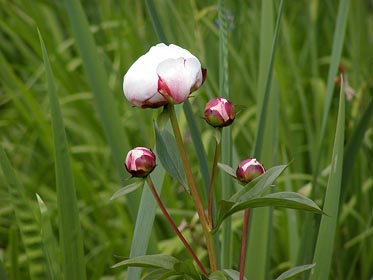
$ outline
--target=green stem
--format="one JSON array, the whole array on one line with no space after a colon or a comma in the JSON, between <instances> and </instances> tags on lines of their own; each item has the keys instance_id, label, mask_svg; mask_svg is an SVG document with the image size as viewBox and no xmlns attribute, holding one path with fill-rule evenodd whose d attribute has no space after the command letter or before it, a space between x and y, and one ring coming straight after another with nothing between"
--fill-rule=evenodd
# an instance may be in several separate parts
<instances>
[{"instance_id":1,"label":"green stem","mask_svg":"<svg viewBox=\"0 0 373 280\"><path fill-rule=\"evenodd\" d=\"M146 176L146 180L155 199L159 206L162 212L172 227L175 232L183 243L184 245L192 256L195 261L205 276L208 277L207 271L206 270L201 262L193 250L190 245L184 237L174 222L172 218L165 207L158 194L150 177L151 176Z\"/></svg>"},{"instance_id":2,"label":"green stem","mask_svg":"<svg viewBox=\"0 0 373 280\"><path fill-rule=\"evenodd\" d=\"M186 151L185 150L178 123L175 111L173 104L168 104L167 108L170 118L175 138L180 154L183 165L190 188L191 194L204 232L209 258L211 271L213 272L217 270L216 253L213 239L210 226L207 218L204 211L203 205L199 196L195 181L193 176L191 170Z\"/></svg>"},{"instance_id":3,"label":"green stem","mask_svg":"<svg viewBox=\"0 0 373 280\"><path fill-rule=\"evenodd\" d=\"M213 191L216 174L218 159L220 151L220 140L216 139L214 158L211 174L209 190L208 199L208 215L210 224L210 228L214 229L213 210ZM221 129L217 128L215 129L219 130L217 132L221 134Z\"/></svg>"}]
</instances>

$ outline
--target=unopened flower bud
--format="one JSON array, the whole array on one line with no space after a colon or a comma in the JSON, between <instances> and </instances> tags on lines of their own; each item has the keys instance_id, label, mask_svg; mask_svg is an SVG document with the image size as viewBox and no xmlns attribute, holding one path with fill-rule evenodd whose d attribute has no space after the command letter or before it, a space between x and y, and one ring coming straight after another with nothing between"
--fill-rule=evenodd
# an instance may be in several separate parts
<instances>
[{"instance_id":1,"label":"unopened flower bud","mask_svg":"<svg viewBox=\"0 0 373 280\"><path fill-rule=\"evenodd\" d=\"M125 166L128 172L134 177L145 177L152 172L156 165L156 157L154 153L149 149L144 147L136 147L128 152L125 162Z\"/></svg>"},{"instance_id":2,"label":"unopened flower bud","mask_svg":"<svg viewBox=\"0 0 373 280\"><path fill-rule=\"evenodd\" d=\"M132 65L124 76L123 87L124 94L131 104L137 107L146 108L156 108L164 105L168 103L177 104L184 102L189 97L190 93L198 89L202 84L206 78L206 69L202 68L199 60L192 54L188 51L178 46L172 44L168 46L162 43L150 48L148 52L142 56Z\"/></svg>"},{"instance_id":3,"label":"unopened flower bud","mask_svg":"<svg viewBox=\"0 0 373 280\"><path fill-rule=\"evenodd\" d=\"M220 98L214 98L208 101L205 108L204 113L204 117L207 123L214 127L224 127L229 125L234 121L235 117L235 109L232 103L229 101L223 98L219 97Z\"/></svg>"},{"instance_id":4,"label":"unopened flower bud","mask_svg":"<svg viewBox=\"0 0 373 280\"><path fill-rule=\"evenodd\" d=\"M265 172L263 165L254 158L248 158L243 161L239 164L237 169L236 171L236 175L239 180L245 183L247 183L251 181L257 177Z\"/></svg>"}]
</instances>

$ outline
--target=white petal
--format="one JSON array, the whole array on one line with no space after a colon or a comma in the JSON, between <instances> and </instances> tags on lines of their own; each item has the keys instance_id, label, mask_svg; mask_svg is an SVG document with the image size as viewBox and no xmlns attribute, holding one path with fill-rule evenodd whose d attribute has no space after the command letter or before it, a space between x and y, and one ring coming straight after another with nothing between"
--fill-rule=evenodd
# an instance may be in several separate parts
<instances>
[{"instance_id":1,"label":"white petal","mask_svg":"<svg viewBox=\"0 0 373 280\"><path fill-rule=\"evenodd\" d=\"M157 68L157 73L159 76L168 87L170 91L169 94L174 103L180 103L186 100L191 92L191 88L195 86L197 82L199 87L202 81L202 75L200 62L195 57L186 58L168 59L159 64Z\"/></svg>"},{"instance_id":2,"label":"white petal","mask_svg":"<svg viewBox=\"0 0 373 280\"><path fill-rule=\"evenodd\" d=\"M197 69L200 73L201 66L197 58L188 51L178 46L172 44L169 46L162 43L152 47L151 47L149 51L138 59L128 70L124 77L123 84L123 89L125 97L134 105L140 107L145 103L160 103L166 99L158 92L158 82L157 67L170 59L176 60L179 59L183 60L187 59L186 67L190 68ZM183 75L189 78L186 84L185 82L181 91L186 100L191 88L187 89L192 80L195 80L191 86L195 85L199 87L202 81L202 74L195 71L193 71L194 77L189 77L190 75ZM171 82L171 86L175 89L175 81L179 81L179 75L173 77L171 76L178 73L171 70L168 76L166 75Z\"/></svg>"}]
</instances>

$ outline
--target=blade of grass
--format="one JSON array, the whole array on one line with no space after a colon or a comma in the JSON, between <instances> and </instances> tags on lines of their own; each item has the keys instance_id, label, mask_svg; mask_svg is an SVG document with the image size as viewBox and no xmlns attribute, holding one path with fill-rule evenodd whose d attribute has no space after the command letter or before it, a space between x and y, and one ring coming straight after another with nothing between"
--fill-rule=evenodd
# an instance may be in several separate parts
<instances>
[{"instance_id":1,"label":"blade of grass","mask_svg":"<svg viewBox=\"0 0 373 280\"><path fill-rule=\"evenodd\" d=\"M158 39L162 42L166 44L168 44L165 34L159 20L155 6L153 0L146 0L146 5L151 17L154 29L156 32Z\"/></svg>"},{"instance_id":2,"label":"blade of grass","mask_svg":"<svg viewBox=\"0 0 373 280\"><path fill-rule=\"evenodd\" d=\"M83 61L83 65L85 69L94 98L97 111L105 131L106 137L110 146L113 159L118 173L122 181L125 180L125 174L123 171L123 157L125 154L125 148L128 147L128 139L120 123L120 116L116 109L117 104L110 89L106 71L103 64L100 59L97 52L95 42L89 27L87 19L79 0L65 0L65 4L76 42ZM139 199L138 194L135 192L128 196L127 203L133 221L136 217L136 211Z\"/></svg>"},{"instance_id":3,"label":"blade of grass","mask_svg":"<svg viewBox=\"0 0 373 280\"><path fill-rule=\"evenodd\" d=\"M345 32L348 18L349 4L350 0L342 0L339 2L338 13L335 28L332 51L331 56L331 60L328 75L326 94L326 97L324 105L323 116L319 140L321 144L325 135L326 124L333 95L335 84L335 77L336 77L344 43ZM318 153L322 154L321 149Z\"/></svg>"},{"instance_id":4,"label":"blade of grass","mask_svg":"<svg viewBox=\"0 0 373 280\"><path fill-rule=\"evenodd\" d=\"M322 216L316 243L315 251L313 261L316 265L315 269L311 272L311 280L324 279L328 279L330 275L329 275L334 246L335 235L338 219L340 195L341 193L341 186L343 165L344 141L345 119L345 97L341 85L337 125L336 129L333 152L331 163L331 171L329 178L325 196L323 210L327 215Z\"/></svg>"},{"instance_id":5,"label":"blade of grass","mask_svg":"<svg viewBox=\"0 0 373 280\"><path fill-rule=\"evenodd\" d=\"M31 279L45 279L46 276L44 262L44 257L42 247L42 241L40 236L39 225L37 222L33 209L25 194L24 189L10 163L2 147L0 147L0 165L4 175L6 185L8 185L8 189L12 205L14 209L18 226L21 234L21 239L24 246L27 258L29 271ZM17 234L13 231L12 237L14 242L18 239ZM15 275L19 272L12 271ZM13 262L14 266L19 264Z\"/></svg>"},{"instance_id":6,"label":"blade of grass","mask_svg":"<svg viewBox=\"0 0 373 280\"><path fill-rule=\"evenodd\" d=\"M366 109L358 123L349 140L346 147L344 159L343 170L342 174L343 174L342 180L341 195L341 202L343 202L346 194L348 180L351 173L353 169L353 164L355 161L357 154L358 156L358 151L363 141L365 132L369 126L371 117L373 116L373 99L371 98L369 103Z\"/></svg>"},{"instance_id":7,"label":"blade of grass","mask_svg":"<svg viewBox=\"0 0 373 280\"><path fill-rule=\"evenodd\" d=\"M9 279L7 274L6 273L5 269L4 268L3 262L0 260L0 279L7 280ZM18 278L13 278L16 279Z\"/></svg>"},{"instance_id":8,"label":"blade of grass","mask_svg":"<svg viewBox=\"0 0 373 280\"><path fill-rule=\"evenodd\" d=\"M278 120L277 111L275 104L278 99L274 94L270 95L274 60L279 33L283 6L283 0L279 4L275 29L272 38L272 33L273 5L271 1L262 1L260 41L260 57L259 66L258 93L257 130L253 156L266 165L272 165L274 160L273 153L277 150L275 146L277 142L277 125ZM245 264L245 276L249 279L266 279L268 271L270 234L271 220L271 208L251 210L250 227L247 250L247 258ZM269 119L271 115L273 120ZM266 138L263 137L266 132Z\"/></svg>"},{"instance_id":9,"label":"blade of grass","mask_svg":"<svg viewBox=\"0 0 373 280\"><path fill-rule=\"evenodd\" d=\"M194 148L197 156L204 187L201 193L201 198L204 202L207 195L209 186L210 174L208 163L206 155L201 138L201 135L198 128L192 109L190 102L187 100L183 105L184 113L186 117Z\"/></svg>"},{"instance_id":10,"label":"blade of grass","mask_svg":"<svg viewBox=\"0 0 373 280\"><path fill-rule=\"evenodd\" d=\"M68 150L69 149L64 127L62 116L54 82L54 79L48 56L41 34L39 32L39 37L42 50L46 73L46 77L50 102L53 134L57 193L57 203L59 218L59 224L60 244L62 259L62 270L63 274L66 279L73 279L82 280L86 279L85 266L82 236L80 226L75 185L73 175L71 168L70 158Z\"/></svg>"},{"instance_id":11,"label":"blade of grass","mask_svg":"<svg viewBox=\"0 0 373 280\"><path fill-rule=\"evenodd\" d=\"M218 0L219 8L218 12L219 26L219 95L224 98L230 99L229 89L228 48L228 32L227 11L225 7L225 0ZM228 218L222 226L221 247L219 255L221 256L221 268L231 268L232 258L232 225L231 218ZM227 164L231 164L232 160L232 140L231 127L229 126L222 130L221 148L221 161ZM221 185L225 187L222 190L222 199L226 199L230 197L233 185L232 180L227 174L223 173L221 175ZM216 217L216 210L214 214Z\"/></svg>"},{"instance_id":12,"label":"blade of grass","mask_svg":"<svg viewBox=\"0 0 373 280\"><path fill-rule=\"evenodd\" d=\"M323 154L323 143L325 134L327 118L328 117L335 84L335 78L340 60L343 46L347 20L348 18L348 14L349 0L341 0L339 3L338 12L333 40L332 50L327 82L326 96L324 106L322 122L319 136L318 137L318 143L315 145L316 161L314 165L311 198L315 199L317 191L317 179L319 175L320 165L321 158ZM309 236L303 238L301 246L302 250L299 257L301 263L306 263L311 261L316 240L317 230L319 225L314 215L306 215L304 230L309 233Z\"/></svg>"},{"instance_id":13,"label":"blade of grass","mask_svg":"<svg viewBox=\"0 0 373 280\"><path fill-rule=\"evenodd\" d=\"M40 214L41 233L43 244L44 252L46 259L46 264L48 271L48 279L54 280L55 279L59 279L60 275L61 275L60 266L59 262L55 261L60 257L59 253L57 241L53 233L52 225L51 224L50 215L46 206L44 202L38 194L36 194L39 206Z\"/></svg>"},{"instance_id":14,"label":"blade of grass","mask_svg":"<svg viewBox=\"0 0 373 280\"><path fill-rule=\"evenodd\" d=\"M157 204L146 182L143 190L140 203L139 211L137 216L136 221L133 237L134 237L131 245L130 258L141 256L146 254L149 242L151 236L152 228L155 216ZM161 165L158 165L151 175L156 189L159 195L161 194L165 172ZM138 267L129 267L127 274L128 279L139 279L141 274L142 268Z\"/></svg>"}]
</instances>

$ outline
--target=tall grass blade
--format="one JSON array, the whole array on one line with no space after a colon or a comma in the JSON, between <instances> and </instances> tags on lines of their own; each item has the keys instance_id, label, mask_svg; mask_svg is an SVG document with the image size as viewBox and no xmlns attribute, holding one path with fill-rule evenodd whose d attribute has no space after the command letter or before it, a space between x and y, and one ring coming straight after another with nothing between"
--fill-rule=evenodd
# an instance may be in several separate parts
<instances>
[{"instance_id":1,"label":"tall grass blade","mask_svg":"<svg viewBox=\"0 0 373 280\"><path fill-rule=\"evenodd\" d=\"M219 95L224 98L230 100L229 87L228 51L228 30L227 11L225 7L225 0L218 0L219 8L218 12L219 28ZM221 239L221 251L219 255L221 256L221 268L230 268L232 261L232 227L231 218L229 217L223 225L221 230L222 234ZM227 164L231 164L232 160L232 153L233 149L232 144L232 138L231 127L229 126L222 130L221 148L221 161ZM221 185L225 187L222 190L222 199L227 199L231 194L233 185L232 180L228 175L222 172L221 179Z\"/></svg>"},{"instance_id":2,"label":"tall grass blade","mask_svg":"<svg viewBox=\"0 0 373 280\"><path fill-rule=\"evenodd\" d=\"M331 171L328 182L324 201L323 210L327 215L322 216L319 230L317 238L313 262L317 264L311 275L311 280L325 279L329 279L330 268L333 254L335 235L338 220L339 206L341 187L343 164L345 119L345 98L343 90L341 85L338 116L331 165Z\"/></svg>"},{"instance_id":3,"label":"tall grass blade","mask_svg":"<svg viewBox=\"0 0 373 280\"><path fill-rule=\"evenodd\" d=\"M156 202L146 182L143 190L140 203L139 211L137 217L133 236L133 240L131 245L130 258L141 256L146 254L151 234L157 206ZM157 191L160 196L162 190L163 182L165 171L159 164L151 175L154 185ZM127 275L128 279L139 279L141 274L141 268L137 267L129 267Z\"/></svg>"},{"instance_id":4,"label":"tall grass blade","mask_svg":"<svg viewBox=\"0 0 373 280\"><path fill-rule=\"evenodd\" d=\"M25 195L23 187L19 181L17 176L12 167L2 147L0 147L0 164L10 196L10 200L14 209L17 222L21 235L22 244L23 243L28 261L28 266L30 277L30 279L45 279L46 275L44 262L45 262L40 234L39 225L34 214L34 210L27 199ZM16 238L18 237L14 236L12 237Z\"/></svg>"},{"instance_id":5,"label":"tall grass blade","mask_svg":"<svg viewBox=\"0 0 373 280\"><path fill-rule=\"evenodd\" d=\"M50 218L50 214L44 202L38 194L36 194L40 212L40 216L41 234L43 245L46 262L47 271L48 275L48 279L54 280L55 279L60 279L61 275L60 263L56 260L60 258L60 253L58 249L58 244L53 232L52 226Z\"/></svg>"},{"instance_id":6,"label":"tall grass blade","mask_svg":"<svg viewBox=\"0 0 373 280\"><path fill-rule=\"evenodd\" d=\"M157 13L153 0L146 0L146 5L151 17L154 29L156 32L157 36L160 41L166 44L168 44L165 33L164 32L158 17Z\"/></svg>"},{"instance_id":7,"label":"tall grass blade","mask_svg":"<svg viewBox=\"0 0 373 280\"><path fill-rule=\"evenodd\" d=\"M9 279L7 274L6 273L5 269L4 268L3 262L0 260L0 279L4 280L8 280Z\"/></svg>"},{"instance_id":8,"label":"tall grass blade","mask_svg":"<svg viewBox=\"0 0 373 280\"><path fill-rule=\"evenodd\" d=\"M70 161L68 142L66 136L60 107L55 87L53 75L48 56L41 34L39 32L39 37L42 50L49 96L50 102L53 135L56 179L57 191L57 204L59 219L59 225L60 245L62 260L62 273L66 279L86 280L85 266L82 236L80 226L75 185Z\"/></svg>"},{"instance_id":9,"label":"tall grass blade","mask_svg":"<svg viewBox=\"0 0 373 280\"><path fill-rule=\"evenodd\" d=\"M338 69L342 52L347 22L348 18L349 4L350 0L342 0L339 2L338 13L335 28L332 51L331 56L331 60L329 68L326 93L326 97L324 105L323 116L319 141L322 142L323 140L326 127L326 124L333 95L335 84L335 79ZM319 153L322 153L320 149Z\"/></svg>"},{"instance_id":10,"label":"tall grass blade","mask_svg":"<svg viewBox=\"0 0 373 280\"><path fill-rule=\"evenodd\" d=\"M199 130L192 109L190 102L187 100L183 105L184 113L186 117L193 144L198 161L200 172L202 177L203 185L204 185L203 192L201 196L201 200L207 197L209 185L210 175L206 153L204 149Z\"/></svg>"},{"instance_id":11,"label":"tall grass blade","mask_svg":"<svg viewBox=\"0 0 373 280\"><path fill-rule=\"evenodd\" d=\"M345 201L344 200L347 189L347 185L349 177L353 169L353 164L355 161L358 154L358 151L364 138L364 134L369 126L371 117L373 116L373 98L371 98L369 103L367 107L352 134L348 142L346 147L345 152L342 176L341 198L341 202Z\"/></svg>"},{"instance_id":12,"label":"tall grass blade","mask_svg":"<svg viewBox=\"0 0 373 280\"><path fill-rule=\"evenodd\" d=\"M266 166L270 166L274 164L274 155L276 150L277 140L278 110L276 104L278 102L277 91L270 95L274 60L279 33L283 6L283 1L280 2L277 15L277 20L275 26L275 30L272 38L273 1L262 1L260 41L260 52L258 87L258 99L257 104L258 108L257 115L257 128L254 152L254 157L256 158ZM250 229L248 235L247 258L245 264L245 276L249 279L266 279L268 275L270 233L271 221L271 209L265 208L263 209L256 209L251 211L250 224Z\"/></svg>"},{"instance_id":13,"label":"tall grass blade","mask_svg":"<svg viewBox=\"0 0 373 280\"><path fill-rule=\"evenodd\" d=\"M327 120L333 95L335 83L335 79L340 61L344 40L346 25L348 18L348 14L349 0L341 0L339 3L338 13L335 25L331 58L328 74L326 93L326 97L324 103L323 117L317 144L315 145L318 150L315 150L316 156L316 163L314 163L312 189L311 198L315 200L317 191L317 179L319 175L320 163L323 153L323 142L325 134ZM309 236L303 238L301 248L303 248L300 254L301 263L306 262L310 262L312 257L316 239L317 229L319 224L315 217L307 214L304 229L305 231L309 232Z\"/></svg>"},{"instance_id":14,"label":"tall grass blade","mask_svg":"<svg viewBox=\"0 0 373 280\"><path fill-rule=\"evenodd\" d=\"M83 61L83 65L85 69L94 98L96 108L100 119L104 128L106 136L110 146L113 159L118 173L122 180L125 180L125 174L123 171L123 158L125 154L125 148L128 147L128 140L120 123L120 116L116 109L117 105L110 89L107 74L103 64L97 52L95 42L89 27L87 19L79 0L65 0L65 3L75 39ZM127 200L128 207L132 218L135 220L137 206L139 199L136 195L136 193L132 193Z\"/></svg>"}]
</instances>

